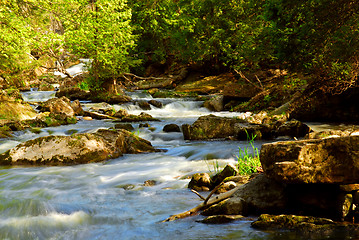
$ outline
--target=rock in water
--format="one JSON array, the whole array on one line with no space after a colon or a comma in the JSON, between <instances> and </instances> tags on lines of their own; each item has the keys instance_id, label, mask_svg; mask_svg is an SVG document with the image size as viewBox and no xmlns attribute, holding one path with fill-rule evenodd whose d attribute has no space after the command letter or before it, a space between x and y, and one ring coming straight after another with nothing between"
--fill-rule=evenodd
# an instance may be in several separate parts
<instances>
[{"instance_id":1,"label":"rock in water","mask_svg":"<svg viewBox=\"0 0 359 240\"><path fill-rule=\"evenodd\" d=\"M282 142L264 144L261 149L260 158L261 163L266 175L271 178L281 182L292 183L307 183L350 184L359 182L359 136L350 136L346 137L339 137L322 139Z\"/></svg>"},{"instance_id":2,"label":"rock in water","mask_svg":"<svg viewBox=\"0 0 359 240\"><path fill-rule=\"evenodd\" d=\"M149 142L136 136L125 130L107 130L101 129L94 133L74 134L70 136L50 136L37 138L18 145L18 146L0 155L0 165L70 165L104 161L109 159L118 157L125 153L155 152L155 150Z\"/></svg>"}]
</instances>

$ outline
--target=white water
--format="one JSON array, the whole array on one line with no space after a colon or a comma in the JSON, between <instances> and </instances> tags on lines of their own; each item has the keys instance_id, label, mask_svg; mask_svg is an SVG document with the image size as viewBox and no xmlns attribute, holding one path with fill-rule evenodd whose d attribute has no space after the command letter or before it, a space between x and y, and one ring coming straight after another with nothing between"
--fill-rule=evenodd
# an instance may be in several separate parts
<instances>
[{"instance_id":1,"label":"white water","mask_svg":"<svg viewBox=\"0 0 359 240\"><path fill-rule=\"evenodd\" d=\"M239 147L247 146L246 141L184 141L181 133L165 133L161 130L165 124L172 123L180 124L193 122L200 116L211 113L198 102L169 99L160 99L165 105L162 109L154 108L146 112L163 121L150 123L155 130L151 131L147 128L138 128L138 123L134 124L136 134L151 141L156 148L166 149L166 152L132 155L128 155L102 163L60 167L28 167L0 168L0 239L285 239L284 233L268 233L255 230L250 227L251 219L220 225L207 225L194 221L204 217L198 216L167 223L159 223L173 214L185 211L200 203L199 198L187 189L188 177L197 172L214 172L216 163L222 166L234 160ZM108 128L114 126L115 122L102 120L80 121L75 125L45 128L38 134L26 131L17 134L14 138L0 141L0 153L20 143L36 137L52 134L61 135L69 135L75 132L90 132L100 128ZM130 104L126 105L115 105L114 109L126 108L131 114L138 114L143 111L136 106ZM32 92L36 95L45 95L33 97L32 93L26 93L28 99L35 98L47 98L47 93ZM155 180L157 184L151 187L142 186L145 180ZM234 116L233 112L215 113L224 116ZM140 98L151 98L146 95L135 93ZM84 104L84 108L94 107L94 104ZM261 142L256 142L256 146L260 148ZM291 239L303 239L299 236ZM235 114L240 117L244 114Z\"/></svg>"}]
</instances>

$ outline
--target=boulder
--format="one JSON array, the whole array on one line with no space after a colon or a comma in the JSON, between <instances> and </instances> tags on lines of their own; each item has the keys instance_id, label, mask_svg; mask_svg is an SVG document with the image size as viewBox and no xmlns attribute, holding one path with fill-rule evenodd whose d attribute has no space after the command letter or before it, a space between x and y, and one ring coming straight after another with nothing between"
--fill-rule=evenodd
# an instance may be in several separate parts
<instances>
[{"instance_id":1,"label":"boulder","mask_svg":"<svg viewBox=\"0 0 359 240\"><path fill-rule=\"evenodd\" d=\"M230 137L241 140L246 140L248 136L254 135L258 136L255 139L268 138L272 137L271 131L272 129L267 125L251 124L241 119L224 117L219 117L212 115L206 115L198 118L192 125L186 124L182 125L182 129L184 136L185 140L198 140L215 139L226 138Z\"/></svg>"},{"instance_id":2,"label":"boulder","mask_svg":"<svg viewBox=\"0 0 359 240\"><path fill-rule=\"evenodd\" d=\"M130 153L153 152L155 151L150 142L135 136L126 130L117 130L117 131L101 129L94 133L90 133L74 134L70 136L50 136L37 138L20 144L14 148L0 155L0 165L70 165L104 161L109 159L118 157L125 153Z\"/></svg>"},{"instance_id":3,"label":"boulder","mask_svg":"<svg viewBox=\"0 0 359 240\"><path fill-rule=\"evenodd\" d=\"M71 100L77 100L75 99L82 100L89 100L91 97L91 93L88 91L83 90L77 87L65 87L61 86L59 91L56 92L55 96L60 98L64 96L70 99Z\"/></svg>"},{"instance_id":4,"label":"boulder","mask_svg":"<svg viewBox=\"0 0 359 240\"><path fill-rule=\"evenodd\" d=\"M271 143L262 145L260 155L260 160L264 171L267 176L278 181L289 183L313 183L348 184L359 183L359 136L349 136L345 137L338 137L322 139L307 140Z\"/></svg>"},{"instance_id":5,"label":"boulder","mask_svg":"<svg viewBox=\"0 0 359 240\"><path fill-rule=\"evenodd\" d=\"M156 107L157 108L162 108L163 107L163 103L155 100L151 100L149 101L148 102L148 103Z\"/></svg>"},{"instance_id":6,"label":"boulder","mask_svg":"<svg viewBox=\"0 0 359 240\"><path fill-rule=\"evenodd\" d=\"M65 97L60 97L62 98L53 98L48 100L41 105L41 112L49 112L55 114L60 114L64 115L68 117L72 117L75 116L75 112L71 105L71 103L69 99Z\"/></svg>"},{"instance_id":7,"label":"boulder","mask_svg":"<svg viewBox=\"0 0 359 240\"><path fill-rule=\"evenodd\" d=\"M117 124L113 127L115 127L115 129L124 129L128 131L133 131L134 129L134 127L129 123L119 123L121 124Z\"/></svg>"},{"instance_id":8,"label":"boulder","mask_svg":"<svg viewBox=\"0 0 359 240\"><path fill-rule=\"evenodd\" d=\"M204 210L201 214L205 216L222 215L222 214L229 215L247 215L248 213L248 207L247 203L244 199L240 198L236 197L238 198L229 198Z\"/></svg>"},{"instance_id":9,"label":"boulder","mask_svg":"<svg viewBox=\"0 0 359 240\"><path fill-rule=\"evenodd\" d=\"M241 186L234 194L231 198L234 198L230 201L236 201L233 199L242 199L246 202L248 214L257 213L282 213L287 206L287 197L286 192L285 185L268 178L264 174L260 174L249 182Z\"/></svg>"},{"instance_id":10,"label":"boulder","mask_svg":"<svg viewBox=\"0 0 359 240\"><path fill-rule=\"evenodd\" d=\"M147 101L141 100L140 101L136 101L136 104L143 110L151 110L151 106L150 105Z\"/></svg>"},{"instance_id":11,"label":"boulder","mask_svg":"<svg viewBox=\"0 0 359 240\"><path fill-rule=\"evenodd\" d=\"M127 110L125 109L121 109L119 110L112 116L118 118L122 118L129 115Z\"/></svg>"},{"instance_id":12,"label":"boulder","mask_svg":"<svg viewBox=\"0 0 359 240\"><path fill-rule=\"evenodd\" d=\"M223 111L224 109L224 103L223 99L224 99L222 95L217 95L219 96L215 96L208 100L204 102L204 107L205 107L211 111L217 111L215 112Z\"/></svg>"},{"instance_id":13,"label":"boulder","mask_svg":"<svg viewBox=\"0 0 359 240\"><path fill-rule=\"evenodd\" d=\"M168 124L164 126L163 131L166 132L181 132L181 130L179 126L175 124Z\"/></svg>"},{"instance_id":14,"label":"boulder","mask_svg":"<svg viewBox=\"0 0 359 240\"><path fill-rule=\"evenodd\" d=\"M303 123L297 120L293 119L292 120L284 122L284 123L280 125L276 131L276 134L279 136L286 136L295 137L300 138L298 137L303 137L311 131L310 127Z\"/></svg>"},{"instance_id":15,"label":"boulder","mask_svg":"<svg viewBox=\"0 0 359 240\"><path fill-rule=\"evenodd\" d=\"M74 111L74 112L76 116L80 116L84 115L84 112L79 100L75 99L77 100L74 100L74 101L70 103L70 105Z\"/></svg>"},{"instance_id":16,"label":"boulder","mask_svg":"<svg viewBox=\"0 0 359 240\"><path fill-rule=\"evenodd\" d=\"M230 163L226 165L223 170L214 176L213 175L212 181L214 185L215 186L219 185L222 181L228 177L229 177L233 176L238 175L239 172L237 168L233 163Z\"/></svg>"},{"instance_id":17,"label":"boulder","mask_svg":"<svg viewBox=\"0 0 359 240\"><path fill-rule=\"evenodd\" d=\"M212 182L210 177L208 173L197 173L192 176L191 180L188 185L188 188L193 189L197 191L209 191L212 187Z\"/></svg>"},{"instance_id":18,"label":"boulder","mask_svg":"<svg viewBox=\"0 0 359 240\"><path fill-rule=\"evenodd\" d=\"M247 183L241 186L230 198L223 201L210 207L201 213L204 215L215 215L222 214L239 215L237 214L243 215L263 213L283 213L283 211L286 211L288 205L287 202L286 186L268 178L264 174L260 174Z\"/></svg>"}]
</instances>

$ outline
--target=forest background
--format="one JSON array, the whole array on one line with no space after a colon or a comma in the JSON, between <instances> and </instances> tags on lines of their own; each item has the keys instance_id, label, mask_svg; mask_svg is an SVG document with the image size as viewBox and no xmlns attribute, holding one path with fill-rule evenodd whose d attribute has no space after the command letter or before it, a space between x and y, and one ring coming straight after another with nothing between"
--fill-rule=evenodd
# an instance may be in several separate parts
<instances>
[{"instance_id":1,"label":"forest background","mask_svg":"<svg viewBox=\"0 0 359 240\"><path fill-rule=\"evenodd\" d=\"M60 69L65 55L91 59L89 86L98 89L105 81L122 78L124 72L131 72L141 75L145 74L145 68L151 64L171 65L176 64L195 66L210 74L218 74L224 72L255 71L259 69L279 68L314 76L319 81L324 81L327 91L342 91L357 84L359 69L359 4L353 0L294 0L290 1L280 0L143 0L139 1L111 0L0 0L0 76L8 82L21 82L21 76L41 65L47 59L43 56L54 58Z\"/></svg>"}]
</instances>

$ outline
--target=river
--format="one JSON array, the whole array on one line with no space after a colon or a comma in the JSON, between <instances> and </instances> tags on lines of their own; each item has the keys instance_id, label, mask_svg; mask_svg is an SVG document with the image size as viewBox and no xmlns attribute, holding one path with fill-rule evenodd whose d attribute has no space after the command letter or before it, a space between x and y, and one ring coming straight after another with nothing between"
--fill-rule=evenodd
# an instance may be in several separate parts
<instances>
[{"instance_id":1,"label":"river","mask_svg":"<svg viewBox=\"0 0 359 240\"><path fill-rule=\"evenodd\" d=\"M145 111L162 122L150 122L151 128L139 128L139 123L133 124L135 134L150 141L157 148L166 150L165 152L133 155L127 155L101 163L59 167L0 167L0 239L173 239L246 239L250 240L269 239L307 239L290 232L265 232L256 230L250 227L253 217L227 224L211 225L195 222L204 216L197 216L171 222L160 223L171 215L185 211L199 204L201 200L187 189L190 175L197 172L215 172L217 163L222 167L231 162L236 162L235 157L239 147L247 147L247 141L184 141L182 133L166 133L162 131L164 125L171 123L179 124L192 123L200 116L212 113L221 116L234 116L243 117L243 113L231 113L227 112L213 113L201 107L202 103L189 99L155 99L162 102L165 107ZM80 120L77 124L57 127L42 128L40 132L34 133L28 130L20 132L10 139L0 140L0 152L4 152L21 142L41 136L52 135L69 135L75 132L91 132L101 128L111 128L117 123L107 120L94 120L90 121ZM53 97L54 92L41 92L34 91L24 93L24 100L38 102ZM116 110L124 108L132 114L138 114L143 111L135 104L113 105ZM132 98L149 100L152 96L139 92L130 93ZM156 186L143 186L146 180L155 180ZM82 102L84 110L99 105ZM255 146L259 148L264 142L256 141Z\"/></svg>"}]
</instances>

